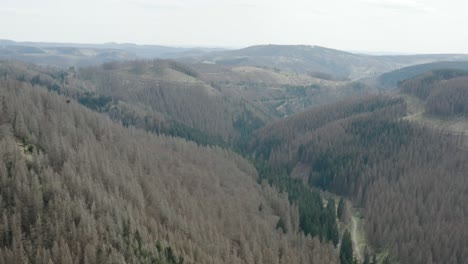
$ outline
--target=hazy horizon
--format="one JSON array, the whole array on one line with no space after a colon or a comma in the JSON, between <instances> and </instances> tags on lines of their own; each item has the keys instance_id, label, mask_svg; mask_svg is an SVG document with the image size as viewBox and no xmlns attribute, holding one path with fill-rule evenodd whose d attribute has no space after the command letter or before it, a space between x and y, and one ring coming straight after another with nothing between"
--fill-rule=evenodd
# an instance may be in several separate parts
<instances>
[{"instance_id":1,"label":"hazy horizon","mask_svg":"<svg viewBox=\"0 0 468 264\"><path fill-rule=\"evenodd\" d=\"M107 43L111 42L186 47L238 48L263 44L294 45L314 45L348 51L370 53L420 54L426 53L468 53L468 35L460 32L460 26L468 24L468 18L464 13L468 5L465 1L455 0L445 2L413 0L393 0L307 1L303 0L281 1L251 0L252 1L216 0L103 0L96 2L90 0L72 1L44 0L39 2L30 0L0 0L3 4L0 8L0 23L13 26L0 28L0 38L18 41L71 43Z\"/></svg>"},{"instance_id":2,"label":"hazy horizon","mask_svg":"<svg viewBox=\"0 0 468 264\"><path fill-rule=\"evenodd\" d=\"M108 45L112 44L123 45L154 46L158 46L174 48L191 49L203 48L208 49L233 50L242 49L254 46L278 45L291 46L310 46L312 47L320 45L306 44L287 44L265 43L260 43L254 44L247 46L227 46L205 45L166 45L155 43L147 44L149 43L122 42L110 41L97 43L85 42L67 42L53 41L31 40L20 40L0 38L0 40L9 41L13 41L17 43L38 43L49 44L72 45ZM347 52L356 54L375 55L377 56L382 55L423 55L428 53L403 52L382 50L341 50ZM339 50L339 49L332 47L328 47L320 46L320 47ZM458 54L456 53L430 53L433 54ZM460 54L468 54L468 53L457 53Z\"/></svg>"}]
</instances>

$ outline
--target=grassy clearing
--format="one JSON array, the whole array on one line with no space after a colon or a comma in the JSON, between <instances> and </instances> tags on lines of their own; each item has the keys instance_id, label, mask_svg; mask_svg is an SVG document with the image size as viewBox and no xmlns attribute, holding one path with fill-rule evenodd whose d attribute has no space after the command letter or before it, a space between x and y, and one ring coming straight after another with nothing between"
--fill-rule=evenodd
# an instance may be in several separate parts
<instances>
[{"instance_id":1,"label":"grassy clearing","mask_svg":"<svg viewBox=\"0 0 468 264\"><path fill-rule=\"evenodd\" d=\"M438 117L425 114L425 108L424 101L414 96L404 94L402 97L405 101L407 105L407 116L404 117L404 119L410 121L426 126L430 127L442 133L447 134L464 135L464 141L462 147L468 150L468 118L464 117Z\"/></svg>"},{"instance_id":2,"label":"grassy clearing","mask_svg":"<svg viewBox=\"0 0 468 264\"><path fill-rule=\"evenodd\" d=\"M407 105L407 115L404 119L427 125L443 132L448 133L459 134L463 133L468 134L468 118L462 117L451 117L445 118L427 115L425 111L424 101L414 96L406 95L402 95L402 97L405 101Z\"/></svg>"},{"instance_id":3,"label":"grassy clearing","mask_svg":"<svg viewBox=\"0 0 468 264\"><path fill-rule=\"evenodd\" d=\"M353 226L353 232L352 234L354 243L356 254L359 260L362 260L364 252L367 246L367 242L365 236L364 226L363 224L362 217L359 211L355 211L355 214L352 216L355 222L355 223L352 224L357 226Z\"/></svg>"},{"instance_id":4,"label":"grassy clearing","mask_svg":"<svg viewBox=\"0 0 468 264\"><path fill-rule=\"evenodd\" d=\"M35 145L29 144L24 144L24 143L20 141L16 141L17 145L20 150L20 152L27 161L32 162L33 160L33 153L38 151L37 147Z\"/></svg>"},{"instance_id":5,"label":"grassy clearing","mask_svg":"<svg viewBox=\"0 0 468 264\"><path fill-rule=\"evenodd\" d=\"M339 221L338 226L341 238L346 228L351 232L353 243L353 250L356 257L360 262L363 260L364 254L366 248L372 252L372 248L368 244L366 238L364 226L363 216L360 208L353 207L351 201L345 198L346 208L345 218L344 222ZM323 192L323 202L325 207L328 203L328 199L334 199L337 206L341 197L331 193L327 192ZM356 225L356 229L354 230L354 221Z\"/></svg>"}]
</instances>

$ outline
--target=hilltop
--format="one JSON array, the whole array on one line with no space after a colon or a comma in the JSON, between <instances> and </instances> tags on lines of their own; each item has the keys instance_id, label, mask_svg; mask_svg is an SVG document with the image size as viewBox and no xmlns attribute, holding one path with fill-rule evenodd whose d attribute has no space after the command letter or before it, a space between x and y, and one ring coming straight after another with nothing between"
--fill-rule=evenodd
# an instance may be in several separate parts
<instances>
[{"instance_id":1,"label":"hilltop","mask_svg":"<svg viewBox=\"0 0 468 264\"><path fill-rule=\"evenodd\" d=\"M232 67L243 66L250 66L268 68L292 73L305 74L327 80L358 80L364 78L375 78L384 73L412 65L444 61L459 61L468 60L468 55L458 54L396 55L385 55L381 56L352 53L318 46L298 45L258 45L235 50L216 48L185 48L154 45L139 45L128 43L116 43L94 44L32 42L17 42L9 40L0 40L0 58L16 59L37 64L64 67L80 67L100 64L104 62L128 60L133 59L142 59L169 58L190 64L195 63L215 64Z\"/></svg>"},{"instance_id":2,"label":"hilltop","mask_svg":"<svg viewBox=\"0 0 468 264\"><path fill-rule=\"evenodd\" d=\"M416 64L445 60L460 60L467 59L468 55L415 55L375 56L358 54L317 46L295 45L260 45L248 47L243 49L216 52L212 52L202 56L200 60L223 65L234 65L238 66L243 65L269 67L291 72L306 73L323 75L327 75L337 79L349 79L354 80L371 77L375 77L383 73L403 67Z\"/></svg>"},{"instance_id":3,"label":"hilltop","mask_svg":"<svg viewBox=\"0 0 468 264\"><path fill-rule=\"evenodd\" d=\"M453 69L468 70L468 61L442 61L438 62L422 64L406 67L393 71L385 73L378 77L378 83L386 87L396 87L401 82L415 77L426 72L430 71L446 69Z\"/></svg>"}]
</instances>

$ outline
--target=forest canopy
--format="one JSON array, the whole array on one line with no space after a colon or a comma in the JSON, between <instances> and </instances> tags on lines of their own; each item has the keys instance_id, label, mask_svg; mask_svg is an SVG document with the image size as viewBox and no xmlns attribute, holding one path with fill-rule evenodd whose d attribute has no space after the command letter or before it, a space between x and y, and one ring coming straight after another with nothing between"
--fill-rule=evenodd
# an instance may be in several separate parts
<instances>
[{"instance_id":1,"label":"forest canopy","mask_svg":"<svg viewBox=\"0 0 468 264\"><path fill-rule=\"evenodd\" d=\"M250 145L252 153L272 166L289 168L290 176L299 177L311 186L345 196L353 200L355 204L364 208L366 234L370 242L377 250L388 251L402 263L461 263L468 258L468 251L465 245L468 238L468 230L462 227L468 214L466 203L468 197L465 191L468 153L462 146L462 137L443 134L403 119L406 113L406 105L402 99L383 96L377 96L354 100L349 100L336 104L310 110L273 123L259 130ZM463 79L454 79L443 83L459 88L454 84L461 83ZM301 174L292 175L300 167Z\"/></svg>"},{"instance_id":2,"label":"forest canopy","mask_svg":"<svg viewBox=\"0 0 468 264\"><path fill-rule=\"evenodd\" d=\"M267 185L258 185L255 168L237 154L217 147L203 147L179 138L155 135L144 131L115 124L109 119L40 86L18 81L0 81L0 209L0 263L260 263L338 263L333 246L320 243L319 239L304 235L299 229L299 216L297 207L290 204L287 197ZM283 223L277 228L280 218Z\"/></svg>"}]
</instances>

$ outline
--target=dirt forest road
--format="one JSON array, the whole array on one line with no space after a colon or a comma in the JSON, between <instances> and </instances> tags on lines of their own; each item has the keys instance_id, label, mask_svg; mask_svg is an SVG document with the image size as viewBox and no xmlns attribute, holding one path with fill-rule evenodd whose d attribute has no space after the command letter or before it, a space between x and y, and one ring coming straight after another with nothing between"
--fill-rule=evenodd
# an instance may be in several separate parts
<instances>
[{"instance_id":1,"label":"dirt forest road","mask_svg":"<svg viewBox=\"0 0 468 264\"><path fill-rule=\"evenodd\" d=\"M355 216L353 216L352 219L352 226L353 224L352 233L352 240L353 246L357 260L360 261L362 260L361 254L358 243L357 238L357 221Z\"/></svg>"}]
</instances>

